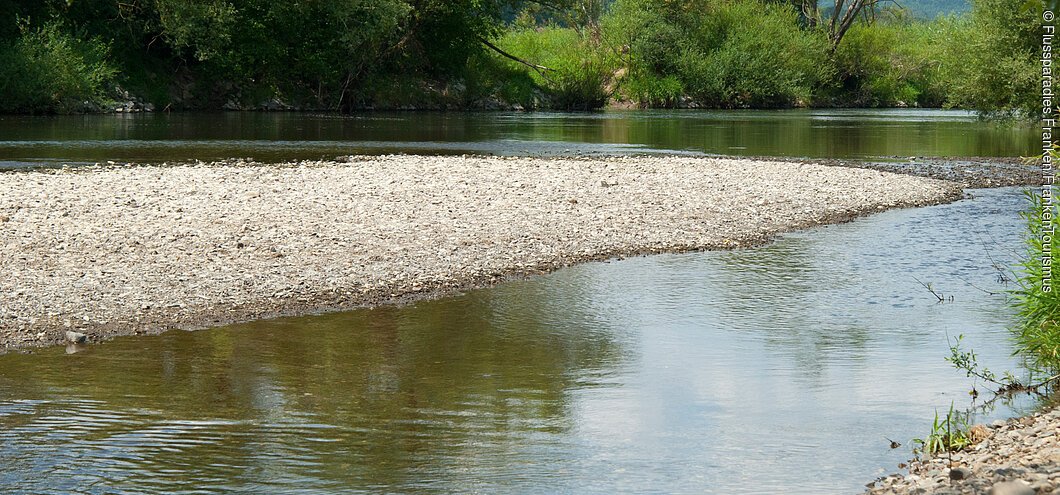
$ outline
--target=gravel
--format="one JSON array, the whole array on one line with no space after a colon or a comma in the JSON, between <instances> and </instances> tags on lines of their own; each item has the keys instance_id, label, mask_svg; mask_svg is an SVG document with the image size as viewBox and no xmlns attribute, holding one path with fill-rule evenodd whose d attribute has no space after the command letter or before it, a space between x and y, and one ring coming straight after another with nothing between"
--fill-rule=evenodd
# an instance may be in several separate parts
<instances>
[{"instance_id":1,"label":"gravel","mask_svg":"<svg viewBox=\"0 0 1060 495\"><path fill-rule=\"evenodd\" d=\"M436 295L492 284L509 277L542 273L577 262L649 253L732 248L761 244L778 232L849 219L889 208L933 204L961 197L957 183L865 169L754 160L671 157L560 159L416 156L401 155L265 165L241 161L189 165L113 166L1 173L0 181L0 347L8 350L62 343L68 330L85 334L90 342L118 335L198 328L275 316L338 310Z\"/></svg>"},{"instance_id":2,"label":"gravel","mask_svg":"<svg viewBox=\"0 0 1060 495\"><path fill-rule=\"evenodd\" d=\"M973 428L980 441L962 451L926 460L916 460L909 463L907 473L887 476L871 483L866 493L870 495L955 494L1044 494L1060 492L1060 408L988 425L979 425Z\"/></svg>"}]
</instances>

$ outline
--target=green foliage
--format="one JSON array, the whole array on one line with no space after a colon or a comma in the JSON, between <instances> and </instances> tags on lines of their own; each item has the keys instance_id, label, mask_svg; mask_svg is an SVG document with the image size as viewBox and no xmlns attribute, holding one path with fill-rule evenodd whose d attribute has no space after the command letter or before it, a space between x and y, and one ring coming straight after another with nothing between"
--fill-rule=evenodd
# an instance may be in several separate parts
<instances>
[{"instance_id":1,"label":"green foliage","mask_svg":"<svg viewBox=\"0 0 1060 495\"><path fill-rule=\"evenodd\" d=\"M413 105L418 108L493 106L497 101L567 109L590 109L604 106L613 95L647 106L673 107L690 98L701 106L735 108L815 105L874 106L912 105L978 108L987 113L1036 115L1040 4L1032 0L973 0L974 12L967 18L942 18L929 22L912 21L909 15L884 15L892 21L855 24L834 54L812 4L804 0L561 0L320 0L297 2L266 0L65 0L0 0L0 78L3 82L0 111L74 111L103 99L104 88L116 83L150 99L161 108L218 108L232 101L251 108L275 97L302 108L343 109ZM490 50L484 42L491 42L522 59L549 68L536 71ZM933 0L932 5L947 11L956 0Z\"/></svg>"},{"instance_id":2,"label":"green foliage","mask_svg":"<svg viewBox=\"0 0 1060 495\"><path fill-rule=\"evenodd\" d=\"M202 2L190 2L186 0L156 0L162 34L172 48L194 64L197 78L208 82L200 86L206 94L196 95L201 99L233 99L252 104L270 94L327 107L339 106L358 96L350 94L351 82L367 80L382 68L382 54L409 13L408 6L396 0L325 0L313 2L277 2L269 0L213 0Z\"/></svg>"},{"instance_id":3,"label":"green foliage","mask_svg":"<svg viewBox=\"0 0 1060 495\"><path fill-rule=\"evenodd\" d=\"M925 439L917 438L912 441L916 446L913 452L925 454L930 457L949 452L959 451L974 443L971 438L969 420L970 413L966 412L956 411L952 403L945 417L940 418L937 410L936 410L931 430Z\"/></svg>"},{"instance_id":4,"label":"green foliage","mask_svg":"<svg viewBox=\"0 0 1060 495\"><path fill-rule=\"evenodd\" d=\"M0 96L0 112L19 113L47 113L84 111L87 105L104 103L106 85L116 73L107 60L108 47L96 39L86 41L80 40L62 31L59 25L52 23L35 30L25 30L22 35L12 41L0 46Z\"/></svg>"},{"instance_id":5,"label":"green foliage","mask_svg":"<svg viewBox=\"0 0 1060 495\"><path fill-rule=\"evenodd\" d=\"M479 53L469 59L467 72L464 79L465 87L462 93L461 107L470 108L480 108L489 107L488 102L493 99L520 105L526 109L533 109L541 106L543 102L538 101L539 87L525 66L516 65L494 54L488 53Z\"/></svg>"},{"instance_id":6,"label":"green foliage","mask_svg":"<svg viewBox=\"0 0 1060 495\"><path fill-rule=\"evenodd\" d=\"M1039 90L1040 69L1038 65L1042 9L1042 3L1034 0L974 0L970 27L955 33L954 65L949 82L952 87L949 103L956 106L978 109L985 114L1016 115L1036 119L1040 113Z\"/></svg>"},{"instance_id":7,"label":"green foliage","mask_svg":"<svg viewBox=\"0 0 1060 495\"><path fill-rule=\"evenodd\" d=\"M940 18L928 23L920 22L878 23L872 25L856 24L846 35L834 55L839 78L837 99L847 106L914 106L937 107L945 103L948 92L947 67L960 62L950 57L946 48L960 31L967 28L967 23L953 18Z\"/></svg>"},{"instance_id":8,"label":"green foliage","mask_svg":"<svg viewBox=\"0 0 1060 495\"><path fill-rule=\"evenodd\" d=\"M1022 214L1027 224L1026 253L1018 278L1019 285L1015 292L1020 321L1017 331L1018 350L1035 359L1041 367L1053 371L1060 371L1060 292L1060 285L1054 285L1052 274L1053 263L1060 253L1060 236L1051 231L1059 224L1055 216L1056 210L1052 202L1046 203L1040 191L1028 190L1026 194L1030 208ZM1049 152L1050 159L1057 160L1058 154L1055 149Z\"/></svg>"},{"instance_id":9,"label":"green foliage","mask_svg":"<svg viewBox=\"0 0 1060 495\"><path fill-rule=\"evenodd\" d=\"M571 28L547 27L510 30L498 43L507 52L529 62L548 68L529 73L536 83L548 92L553 108L569 110L587 110L599 108L606 104L610 96L607 86L612 78L617 64L615 58L595 43L589 35Z\"/></svg>"},{"instance_id":10,"label":"green foliage","mask_svg":"<svg viewBox=\"0 0 1060 495\"><path fill-rule=\"evenodd\" d=\"M677 102L685 93L684 86L676 76L661 77L648 73L639 73L628 77L623 84L624 91L630 100L638 102L643 106L668 108L676 106Z\"/></svg>"},{"instance_id":11,"label":"green foliage","mask_svg":"<svg viewBox=\"0 0 1060 495\"><path fill-rule=\"evenodd\" d=\"M791 6L750 0L731 2L710 2L703 0L690 0L686 2L653 2L645 0L619 0L604 25L617 45L627 46L631 56L627 57L630 73L643 77L679 82L689 95L704 105L715 107L781 107L807 104L812 98L814 88L830 76L829 65L822 62L827 51L827 41L822 32L800 29L798 15ZM639 99L644 85L629 94L630 98Z\"/></svg>"}]
</instances>

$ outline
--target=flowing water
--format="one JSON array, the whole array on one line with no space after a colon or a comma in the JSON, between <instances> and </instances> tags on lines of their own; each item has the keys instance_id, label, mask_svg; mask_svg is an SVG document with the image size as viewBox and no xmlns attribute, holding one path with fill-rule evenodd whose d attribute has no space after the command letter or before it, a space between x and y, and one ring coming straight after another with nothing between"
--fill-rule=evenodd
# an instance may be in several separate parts
<instances>
[{"instance_id":1,"label":"flowing water","mask_svg":"<svg viewBox=\"0 0 1060 495\"><path fill-rule=\"evenodd\" d=\"M149 162L203 160L247 157L265 161L331 158L339 155L391 153L468 153L542 155L616 153L692 153L842 158L887 158L917 156L1019 156L1031 153L1040 143L1034 127L1007 127L980 121L968 111L908 110L676 111L617 111L589 114L533 113L374 113L350 116L290 113L140 114L40 117L0 116L0 169L36 165L80 164L113 161Z\"/></svg>"},{"instance_id":2,"label":"flowing water","mask_svg":"<svg viewBox=\"0 0 1060 495\"><path fill-rule=\"evenodd\" d=\"M927 434L934 411L967 406L972 382L945 362L948 339L961 334L983 363L996 370L1015 369L1008 330L1013 320L1004 295L1003 270L1021 250L1019 211L1025 206L1018 189L973 190L975 198L935 207L890 211L849 223L784 235L774 244L755 249L645 257L586 265L440 300L329 315L264 321L204 331L118 339L71 354L58 347L0 357L0 493L269 493L314 494L381 493L855 493L876 476L909 458L909 439ZM982 421L1019 413L1028 403L984 412ZM952 302L939 303L916 279L928 283ZM119 143L116 149L134 155L136 147ZM905 444L892 451L885 436Z\"/></svg>"}]
</instances>

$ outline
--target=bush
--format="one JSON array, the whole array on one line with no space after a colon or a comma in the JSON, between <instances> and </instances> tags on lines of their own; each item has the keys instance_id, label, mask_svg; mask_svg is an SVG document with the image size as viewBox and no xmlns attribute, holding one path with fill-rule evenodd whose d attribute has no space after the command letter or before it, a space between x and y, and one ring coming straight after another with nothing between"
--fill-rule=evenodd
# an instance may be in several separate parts
<instances>
[{"instance_id":1,"label":"bush","mask_svg":"<svg viewBox=\"0 0 1060 495\"><path fill-rule=\"evenodd\" d=\"M466 108L475 108L488 107L487 102L495 98L501 103L518 104L527 109L537 108L542 103L537 101L538 87L525 66L517 66L491 53L482 52L470 58L464 81L466 86L462 95L462 106Z\"/></svg>"},{"instance_id":2,"label":"bush","mask_svg":"<svg viewBox=\"0 0 1060 495\"><path fill-rule=\"evenodd\" d=\"M1040 70L1038 66L1042 9L1042 3L1034 0L973 0L973 11L969 28L959 32L953 48L955 62L950 70L953 89L949 99L951 105L977 109L986 115L1010 115L1036 119L1040 117Z\"/></svg>"},{"instance_id":3,"label":"bush","mask_svg":"<svg viewBox=\"0 0 1060 495\"><path fill-rule=\"evenodd\" d=\"M616 45L628 47L630 72L652 76L656 81L676 81L694 98L706 106L735 108L756 107L783 107L808 104L813 97L814 89L830 76L830 68L826 61L828 42L822 32L800 29L797 12L790 6L751 0L718 3L696 0L680 3L661 3L642 0L619 0L604 24L613 32L608 35ZM667 82L666 91L672 90L676 85ZM629 97L638 98L637 91L630 91Z\"/></svg>"},{"instance_id":4,"label":"bush","mask_svg":"<svg viewBox=\"0 0 1060 495\"><path fill-rule=\"evenodd\" d=\"M842 104L850 106L914 106L939 107L946 103L949 91L945 68L959 62L947 50L962 29L967 29L967 23L953 18L940 18L931 22L912 22L861 24L853 26L836 50L834 58L838 73L837 98Z\"/></svg>"},{"instance_id":5,"label":"bush","mask_svg":"<svg viewBox=\"0 0 1060 495\"><path fill-rule=\"evenodd\" d=\"M15 113L64 113L84 111L93 105L103 104L106 100L105 88L117 73L107 61L108 47L97 40L81 41L61 31L57 24L49 24L39 29L25 32L15 40L0 47L0 112Z\"/></svg>"},{"instance_id":6,"label":"bush","mask_svg":"<svg viewBox=\"0 0 1060 495\"><path fill-rule=\"evenodd\" d=\"M676 76L661 77L648 73L641 73L628 77L623 84L624 92L629 99L638 103L643 106L661 108L668 108L675 107L684 93L684 86Z\"/></svg>"}]
</instances>

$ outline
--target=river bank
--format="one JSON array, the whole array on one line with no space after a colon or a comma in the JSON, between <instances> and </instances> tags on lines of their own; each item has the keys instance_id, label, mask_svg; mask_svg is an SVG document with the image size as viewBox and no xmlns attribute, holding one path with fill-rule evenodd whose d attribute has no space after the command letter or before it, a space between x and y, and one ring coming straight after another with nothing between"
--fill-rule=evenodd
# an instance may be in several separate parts
<instances>
[{"instance_id":1,"label":"river bank","mask_svg":"<svg viewBox=\"0 0 1060 495\"><path fill-rule=\"evenodd\" d=\"M1052 410L972 428L972 437L979 441L961 452L941 456L933 459L910 462L907 474L893 474L871 482L866 493L872 495L949 494L1029 495L1055 493L1060 487L1060 407Z\"/></svg>"},{"instance_id":2,"label":"river bank","mask_svg":"<svg viewBox=\"0 0 1060 495\"><path fill-rule=\"evenodd\" d=\"M525 159L403 156L353 157L344 162L302 162L268 166L238 161L198 165L88 168L0 174L0 271L0 346L9 349L62 343L67 329L86 333L93 342L117 335L201 328L275 316L347 309L441 294L495 283L506 278L542 273L578 262L649 253L732 248L760 244L779 232L839 221L889 208L931 204L959 198L961 192L955 183L869 170L794 163L696 158Z\"/></svg>"}]
</instances>

